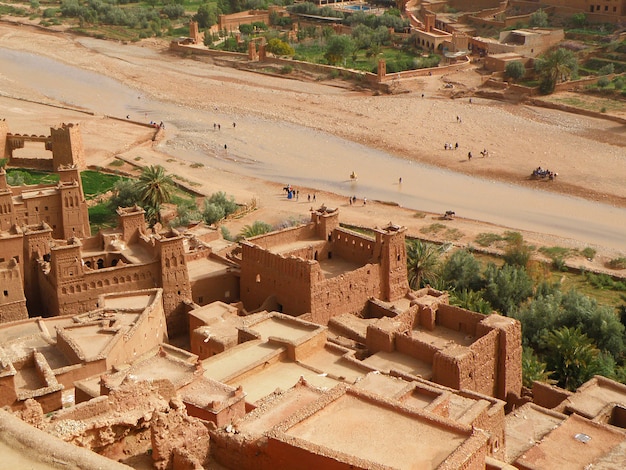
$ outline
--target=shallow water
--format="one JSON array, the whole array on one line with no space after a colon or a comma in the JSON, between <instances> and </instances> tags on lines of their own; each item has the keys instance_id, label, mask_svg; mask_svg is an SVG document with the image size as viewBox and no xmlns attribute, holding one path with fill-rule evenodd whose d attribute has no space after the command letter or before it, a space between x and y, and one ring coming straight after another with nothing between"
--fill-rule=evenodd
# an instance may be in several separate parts
<instances>
[{"instance_id":1,"label":"shallow water","mask_svg":"<svg viewBox=\"0 0 626 470\"><path fill-rule=\"evenodd\" d=\"M119 82L99 74L68 66L47 58L0 48L0 76L20 83L49 98L97 113L125 117L140 121L165 121L168 137L160 146L161 150L179 158L232 172L296 186L314 188L348 196L395 202L405 207L436 213L454 210L458 216L489 222L507 227L557 235L618 249L625 249L626 210L585 200L464 175L402 159L320 132L286 123L226 114L217 109L201 110L153 99ZM125 45L125 54L151 54L145 48ZM359 178L355 182L348 177L353 170ZM221 130L213 130L216 123L221 124ZM99 43L90 39L90 47Z\"/></svg>"}]
</instances>

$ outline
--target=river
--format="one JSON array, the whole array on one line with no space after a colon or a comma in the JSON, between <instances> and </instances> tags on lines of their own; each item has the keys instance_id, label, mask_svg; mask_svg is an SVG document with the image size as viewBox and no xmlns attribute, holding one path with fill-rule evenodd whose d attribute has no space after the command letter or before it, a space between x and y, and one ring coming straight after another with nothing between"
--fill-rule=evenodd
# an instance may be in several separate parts
<instances>
[{"instance_id":1,"label":"river","mask_svg":"<svg viewBox=\"0 0 626 470\"><path fill-rule=\"evenodd\" d=\"M0 72L5 79L17 81L38 94L68 105L103 114L141 120L149 117L167 124L167 138L159 149L181 159L267 180L329 191L346 196L366 197L371 200L392 201L404 207L436 213L453 210L460 216L516 229L546 233L620 250L625 249L626 210L591 201L464 175L406 160L327 134L291 124L243 116L232 116L215 109L210 112L151 97L104 75L84 70L33 54L0 48ZM116 46L86 37L92 50L100 44L105 53ZM348 177L353 170L359 175L355 182ZM132 55L134 46L125 45L125 50ZM216 122L220 122L221 130L213 130ZM145 56L146 49L135 51ZM236 119L237 133L232 127ZM228 141L228 151L222 147Z\"/></svg>"}]
</instances>

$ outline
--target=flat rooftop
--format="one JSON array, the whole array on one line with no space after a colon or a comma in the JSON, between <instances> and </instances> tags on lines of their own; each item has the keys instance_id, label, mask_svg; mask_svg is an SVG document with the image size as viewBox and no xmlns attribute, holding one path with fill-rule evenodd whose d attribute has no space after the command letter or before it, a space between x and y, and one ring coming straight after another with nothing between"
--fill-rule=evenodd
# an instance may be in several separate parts
<instances>
[{"instance_id":1,"label":"flat rooftop","mask_svg":"<svg viewBox=\"0 0 626 470\"><path fill-rule=\"evenodd\" d=\"M388 352L380 351L361 361L366 365L376 370L386 373L394 370L412 375L421 377L425 379L430 380L432 376L432 366L428 363L399 352Z\"/></svg>"},{"instance_id":2,"label":"flat rooftop","mask_svg":"<svg viewBox=\"0 0 626 470\"><path fill-rule=\"evenodd\" d=\"M515 461L518 457L538 443L550 432L557 427L564 421L566 417L529 403L517 409L506 416L505 421L506 462L511 463Z\"/></svg>"},{"instance_id":3,"label":"flat rooftop","mask_svg":"<svg viewBox=\"0 0 626 470\"><path fill-rule=\"evenodd\" d=\"M317 238L309 238L311 239L306 239L291 241L287 243L282 243L264 248L270 252L275 254L279 254L284 256L288 255L292 252L301 250L309 247L315 245L323 244L326 242L324 240Z\"/></svg>"},{"instance_id":4,"label":"flat rooftop","mask_svg":"<svg viewBox=\"0 0 626 470\"><path fill-rule=\"evenodd\" d=\"M250 413L237 423L237 427L241 433L254 437L258 437L292 415L319 398L322 392L309 387L303 387L297 386L280 395L279 400L273 400L270 406L263 406L263 404L256 410Z\"/></svg>"},{"instance_id":5,"label":"flat rooftop","mask_svg":"<svg viewBox=\"0 0 626 470\"><path fill-rule=\"evenodd\" d=\"M246 370L263 361L268 361L278 355L283 354L286 348L276 344L265 342L261 340L255 340L242 343L227 351L203 360L202 363L205 371L203 376L222 382L228 382L231 377L237 377Z\"/></svg>"},{"instance_id":6,"label":"flat rooftop","mask_svg":"<svg viewBox=\"0 0 626 470\"><path fill-rule=\"evenodd\" d=\"M580 470L589 469L597 459L609 453L626 440L624 433L603 425L597 424L577 415L571 415L561 425L546 436L537 444L525 452L515 461L514 465L523 465L525 469L557 469ZM625 461L622 460L621 469Z\"/></svg>"},{"instance_id":7,"label":"flat rooftop","mask_svg":"<svg viewBox=\"0 0 626 470\"><path fill-rule=\"evenodd\" d=\"M358 263L347 260L337 257L333 257L332 259L328 259L322 260L319 263L321 270L327 280L328 279L333 278L346 273L354 271L363 266L363 265Z\"/></svg>"},{"instance_id":8,"label":"flat rooftop","mask_svg":"<svg viewBox=\"0 0 626 470\"><path fill-rule=\"evenodd\" d=\"M320 374L295 362L286 362L281 361L268 365L268 366L253 373L244 375L240 378L236 378L226 383L234 387L241 385L246 393L246 401L253 404L277 390L284 391L289 389L296 385L302 377L311 385L324 390L329 389L341 382L329 377L323 373Z\"/></svg>"},{"instance_id":9,"label":"flat rooftop","mask_svg":"<svg viewBox=\"0 0 626 470\"><path fill-rule=\"evenodd\" d=\"M584 385L574 394L567 398L565 402L566 408L590 419L598 415L605 406L611 403L626 405L626 386L618 383L600 379L593 379L585 385Z\"/></svg>"},{"instance_id":10,"label":"flat rooftop","mask_svg":"<svg viewBox=\"0 0 626 470\"><path fill-rule=\"evenodd\" d=\"M228 270L230 266L210 258L201 258L187 262L189 278L191 282L211 277L222 274Z\"/></svg>"},{"instance_id":11,"label":"flat rooftop","mask_svg":"<svg viewBox=\"0 0 626 470\"><path fill-rule=\"evenodd\" d=\"M436 425L425 418L398 412L389 407L349 394L344 394L317 412L285 431L287 435L308 441L338 452L368 460L387 467L402 468L435 468L468 439L469 435L447 429L440 425Z\"/></svg>"},{"instance_id":12,"label":"flat rooftop","mask_svg":"<svg viewBox=\"0 0 626 470\"><path fill-rule=\"evenodd\" d=\"M302 322L284 320L273 316L247 327L257 333L265 340L271 336L295 342L309 336L316 330L321 329L316 325L308 325Z\"/></svg>"},{"instance_id":13,"label":"flat rooftop","mask_svg":"<svg viewBox=\"0 0 626 470\"><path fill-rule=\"evenodd\" d=\"M436 325L433 331L418 327L411 332L411 338L430 345L441 351L445 351L449 354L457 355L466 353L469 346L477 339L469 334Z\"/></svg>"}]
</instances>

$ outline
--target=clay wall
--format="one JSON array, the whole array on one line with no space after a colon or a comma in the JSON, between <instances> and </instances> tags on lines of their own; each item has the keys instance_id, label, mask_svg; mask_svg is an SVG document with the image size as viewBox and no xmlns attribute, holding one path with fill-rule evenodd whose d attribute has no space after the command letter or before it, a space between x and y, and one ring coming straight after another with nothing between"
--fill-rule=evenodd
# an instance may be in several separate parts
<instances>
[{"instance_id":1,"label":"clay wall","mask_svg":"<svg viewBox=\"0 0 626 470\"><path fill-rule=\"evenodd\" d=\"M573 395L573 393L559 387L545 383L536 381L533 382L532 391L533 403L544 408L553 409L562 403L569 397Z\"/></svg>"},{"instance_id":2,"label":"clay wall","mask_svg":"<svg viewBox=\"0 0 626 470\"><path fill-rule=\"evenodd\" d=\"M110 350L106 352L106 357L107 367L111 368L115 365L134 361L138 357L157 347L162 343L167 342L168 336L166 321L166 317L161 299L162 299L162 289L152 290L155 294L155 297L151 304L146 307L141 316L135 323L130 330L121 335L117 334L117 341L113 342Z\"/></svg>"},{"instance_id":3,"label":"clay wall","mask_svg":"<svg viewBox=\"0 0 626 470\"><path fill-rule=\"evenodd\" d=\"M12 370L3 370L0 376L0 406L10 405L16 402L17 396L15 385L15 370L11 367Z\"/></svg>"},{"instance_id":4,"label":"clay wall","mask_svg":"<svg viewBox=\"0 0 626 470\"><path fill-rule=\"evenodd\" d=\"M318 264L311 261L307 262L296 258L287 258L267 251L257 246L244 242L242 246L241 279L241 299L248 311L260 307L267 297L274 295L282 308L282 312L292 315L297 315L311 311L311 285L314 281L322 281L323 277Z\"/></svg>"},{"instance_id":5,"label":"clay wall","mask_svg":"<svg viewBox=\"0 0 626 470\"><path fill-rule=\"evenodd\" d=\"M501 0L450 0L447 2L449 6L456 9L460 11L476 11L486 9L499 7Z\"/></svg>"},{"instance_id":6,"label":"clay wall","mask_svg":"<svg viewBox=\"0 0 626 470\"><path fill-rule=\"evenodd\" d=\"M310 223L300 226L287 228L277 231L255 237L249 239L250 243L257 245L262 248L270 250L278 246L283 246L298 241L309 240L313 241L320 238L317 235L314 224Z\"/></svg>"},{"instance_id":7,"label":"clay wall","mask_svg":"<svg viewBox=\"0 0 626 470\"><path fill-rule=\"evenodd\" d=\"M397 334L395 341L397 351L417 359L425 362L433 365L435 356L439 350L435 346L415 339L407 335Z\"/></svg>"},{"instance_id":8,"label":"clay wall","mask_svg":"<svg viewBox=\"0 0 626 470\"><path fill-rule=\"evenodd\" d=\"M332 240L332 250L333 256L337 255L341 258L363 265L371 261L374 251L375 239L361 235L346 229L339 228L333 231Z\"/></svg>"},{"instance_id":9,"label":"clay wall","mask_svg":"<svg viewBox=\"0 0 626 470\"><path fill-rule=\"evenodd\" d=\"M626 1L622 0L596 0L592 1L588 0L546 0L544 3L555 6L565 7L569 10L573 10L583 12L589 17L595 16L595 14L609 18L613 18L614 22L618 16L626 15Z\"/></svg>"},{"instance_id":10,"label":"clay wall","mask_svg":"<svg viewBox=\"0 0 626 470\"><path fill-rule=\"evenodd\" d=\"M484 315L454 306L446 304L439 304L436 319L436 324L449 329L466 333L473 336L477 336L476 330L477 326L485 317Z\"/></svg>"},{"instance_id":11,"label":"clay wall","mask_svg":"<svg viewBox=\"0 0 626 470\"><path fill-rule=\"evenodd\" d=\"M103 358L91 362L75 364L54 370L55 376L58 382L63 385L66 389L70 389L74 387L74 382L105 373L108 370L106 360L107 359Z\"/></svg>"},{"instance_id":12,"label":"clay wall","mask_svg":"<svg viewBox=\"0 0 626 470\"><path fill-rule=\"evenodd\" d=\"M0 263L0 323L25 319L28 319L28 312L26 308L26 300L24 294L20 267L13 258L11 261Z\"/></svg>"},{"instance_id":13,"label":"clay wall","mask_svg":"<svg viewBox=\"0 0 626 470\"><path fill-rule=\"evenodd\" d=\"M184 305L184 301L191 301L192 294L184 252L183 236L171 234L156 241L160 258L158 265L160 269L160 285L163 289L163 303L168 325L168 331L173 335L188 333Z\"/></svg>"},{"instance_id":14,"label":"clay wall","mask_svg":"<svg viewBox=\"0 0 626 470\"><path fill-rule=\"evenodd\" d=\"M5 232L0 239L0 262L7 262L15 258L21 265L23 252L23 236L21 230L14 232Z\"/></svg>"},{"instance_id":15,"label":"clay wall","mask_svg":"<svg viewBox=\"0 0 626 470\"><path fill-rule=\"evenodd\" d=\"M522 358L522 338L521 325L519 321L495 314L486 317L481 323L478 328L477 334L483 336L484 332L492 328L498 331L497 373L496 371L497 390L496 397L508 401L514 397L520 397L522 385L522 372L521 368Z\"/></svg>"},{"instance_id":16,"label":"clay wall","mask_svg":"<svg viewBox=\"0 0 626 470\"><path fill-rule=\"evenodd\" d=\"M462 381L462 374L457 359L442 353L439 351L433 356L432 371L432 381L439 384L458 390Z\"/></svg>"},{"instance_id":17,"label":"clay wall","mask_svg":"<svg viewBox=\"0 0 626 470\"><path fill-rule=\"evenodd\" d=\"M76 314L96 309L98 305L98 296L103 294L112 292L148 289L156 286L159 278L158 263L152 263L144 265L131 265L119 266L97 270L91 270L85 269L82 275L72 279L66 280L53 279L52 271L49 275L39 270L39 283L43 297L48 300L43 307L45 312L51 315L63 315Z\"/></svg>"},{"instance_id":18,"label":"clay wall","mask_svg":"<svg viewBox=\"0 0 626 470\"><path fill-rule=\"evenodd\" d=\"M497 331L493 330L474 341L470 346L470 349L473 353L473 377L474 385L470 389L489 396L497 396L498 361L499 343L499 336Z\"/></svg>"},{"instance_id":19,"label":"clay wall","mask_svg":"<svg viewBox=\"0 0 626 470\"><path fill-rule=\"evenodd\" d=\"M374 325L368 325L367 329L365 345L370 352L375 353L382 351L385 352L392 352L396 349L395 338L395 334L380 328Z\"/></svg>"},{"instance_id":20,"label":"clay wall","mask_svg":"<svg viewBox=\"0 0 626 470\"><path fill-rule=\"evenodd\" d=\"M198 305L202 306L218 300L228 303L232 302L240 298L239 290L240 286L239 277L233 272L228 272L219 276L214 276L193 281L190 281L190 285L192 294L192 300Z\"/></svg>"},{"instance_id":21,"label":"clay wall","mask_svg":"<svg viewBox=\"0 0 626 470\"><path fill-rule=\"evenodd\" d=\"M269 10L250 10L242 12L226 15L218 15L218 29L229 31L238 30L240 24L249 24L257 22L262 22L269 26L270 22Z\"/></svg>"},{"instance_id":22,"label":"clay wall","mask_svg":"<svg viewBox=\"0 0 626 470\"><path fill-rule=\"evenodd\" d=\"M336 277L313 283L310 290L312 319L315 323L326 325L333 316L344 313L361 313L366 307L368 299L372 297L380 297L380 266L372 264L368 264L355 270Z\"/></svg>"},{"instance_id":23,"label":"clay wall","mask_svg":"<svg viewBox=\"0 0 626 470\"><path fill-rule=\"evenodd\" d=\"M81 169L86 168L84 152L79 124L67 124L63 123L59 128L50 128L50 134L54 168L55 170L61 166L75 166Z\"/></svg>"},{"instance_id":24,"label":"clay wall","mask_svg":"<svg viewBox=\"0 0 626 470\"><path fill-rule=\"evenodd\" d=\"M18 217L15 211L12 194L11 190L0 190L0 231L6 231L10 230L12 226L18 223Z\"/></svg>"}]
</instances>

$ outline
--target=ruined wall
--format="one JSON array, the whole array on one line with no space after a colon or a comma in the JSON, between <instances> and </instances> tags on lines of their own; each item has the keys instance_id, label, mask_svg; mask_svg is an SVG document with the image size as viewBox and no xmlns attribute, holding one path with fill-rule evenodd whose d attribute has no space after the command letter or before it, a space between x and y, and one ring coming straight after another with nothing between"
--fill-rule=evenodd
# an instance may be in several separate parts
<instances>
[{"instance_id":1,"label":"ruined wall","mask_svg":"<svg viewBox=\"0 0 626 470\"><path fill-rule=\"evenodd\" d=\"M312 321L325 326L333 316L344 313L360 313L365 309L369 297L380 297L380 266L368 264L355 270L336 277L313 283L310 288Z\"/></svg>"},{"instance_id":2,"label":"ruined wall","mask_svg":"<svg viewBox=\"0 0 626 470\"><path fill-rule=\"evenodd\" d=\"M268 252L257 246L244 242L242 246L241 281L241 299L247 310L253 310L259 307L268 296L274 295L282 308L282 312L292 315L297 315L311 311L311 283L323 280L323 276L317 263L294 258L288 258Z\"/></svg>"}]
</instances>

